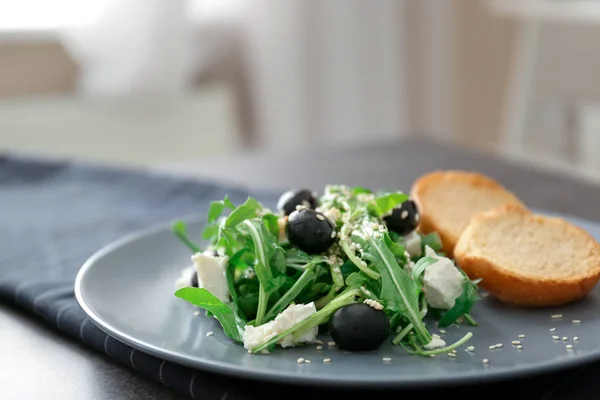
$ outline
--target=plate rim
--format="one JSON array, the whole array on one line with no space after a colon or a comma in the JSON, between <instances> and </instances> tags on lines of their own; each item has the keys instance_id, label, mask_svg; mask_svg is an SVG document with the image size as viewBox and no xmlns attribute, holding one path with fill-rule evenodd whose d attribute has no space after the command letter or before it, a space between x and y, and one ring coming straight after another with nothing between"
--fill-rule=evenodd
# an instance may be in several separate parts
<instances>
[{"instance_id":1,"label":"plate rim","mask_svg":"<svg viewBox=\"0 0 600 400\"><path fill-rule=\"evenodd\" d=\"M414 378L408 379L371 378L360 379L326 375L295 375L283 372L249 369L229 363L198 358L190 358L145 342L115 328L92 310L85 300L85 295L82 291L82 284L86 274L98 260L117 249L148 236L168 230L174 220L184 220L188 223L201 223L205 218L194 214L157 223L146 228L137 230L107 244L92 254L81 266L75 278L74 287L75 298L87 317L101 330L109 336L149 355L200 371L221 374L231 377L277 383L326 387L337 387L341 386L353 388L422 388L433 385L437 387L452 387L466 385L494 383L512 379L522 379L554 373L584 366L600 360L600 347L594 352L567 359L563 359L553 363L541 362L524 367L498 370L493 369L459 375ZM530 209L534 212L592 224L600 227L600 223L564 213L560 213L541 209Z\"/></svg>"}]
</instances>

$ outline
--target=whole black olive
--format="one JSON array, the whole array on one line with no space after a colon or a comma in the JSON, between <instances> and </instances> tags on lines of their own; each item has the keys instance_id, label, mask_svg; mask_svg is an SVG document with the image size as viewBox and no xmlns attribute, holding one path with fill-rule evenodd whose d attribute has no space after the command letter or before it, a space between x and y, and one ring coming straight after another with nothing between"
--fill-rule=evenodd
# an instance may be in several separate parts
<instances>
[{"instance_id":1,"label":"whole black olive","mask_svg":"<svg viewBox=\"0 0 600 400\"><path fill-rule=\"evenodd\" d=\"M327 218L322 213L307 209L300 209L292 212L288 217L286 228L286 232L288 240L292 245L309 254L316 254L324 252L334 243L336 234L335 226L334 222Z\"/></svg>"},{"instance_id":2,"label":"whole black olive","mask_svg":"<svg viewBox=\"0 0 600 400\"><path fill-rule=\"evenodd\" d=\"M315 193L307 189L302 189L298 190L290 190L282 194L277 203L276 207L278 211L282 211L285 216L290 214L295 211L297 206L305 206L310 209L313 209L317 207L317 197Z\"/></svg>"},{"instance_id":3,"label":"whole black olive","mask_svg":"<svg viewBox=\"0 0 600 400\"><path fill-rule=\"evenodd\" d=\"M343 350L352 351L368 351L375 350L380 347L389 336L390 332L389 327L389 320L385 313L370 306L362 303L355 303L343 307L337 310L330 319L329 324L330 335L338 347Z\"/></svg>"},{"instance_id":4,"label":"whole black olive","mask_svg":"<svg viewBox=\"0 0 600 400\"><path fill-rule=\"evenodd\" d=\"M392 209L391 213L383 218L385 224L389 230L395 232L400 235L407 235L415 230L419 223L419 211L417 205L413 200L409 199Z\"/></svg>"}]
</instances>

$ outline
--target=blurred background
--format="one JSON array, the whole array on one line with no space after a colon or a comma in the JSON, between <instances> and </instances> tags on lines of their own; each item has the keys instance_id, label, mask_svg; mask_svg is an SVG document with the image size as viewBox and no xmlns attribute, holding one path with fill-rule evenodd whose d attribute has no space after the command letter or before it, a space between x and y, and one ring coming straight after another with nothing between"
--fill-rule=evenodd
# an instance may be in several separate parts
<instances>
[{"instance_id":1,"label":"blurred background","mask_svg":"<svg viewBox=\"0 0 600 400\"><path fill-rule=\"evenodd\" d=\"M0 150L56 157L66 157L142 167L174 163L260 149L281 150L318 144L341 145L391 141L406 135L420 135L507 155L517 160L534 161L600 180L600 29L600 0L85 0L0 0Z\"/></svg>"}]
</instances>

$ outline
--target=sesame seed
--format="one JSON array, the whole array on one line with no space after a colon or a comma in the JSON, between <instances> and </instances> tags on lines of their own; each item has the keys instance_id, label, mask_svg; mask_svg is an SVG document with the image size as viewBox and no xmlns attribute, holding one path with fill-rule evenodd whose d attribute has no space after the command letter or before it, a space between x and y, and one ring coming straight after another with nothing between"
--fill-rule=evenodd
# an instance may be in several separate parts
<instances>
[{"instance_id":1,"label":"sesame seed","mask_svg":"<svg viewBox=\"0 0 600 400\"><path fill-rule=\"evenodd\" d=\"M496 349L496 346L494 345L492 345L488 347L490 348L488 349L492 350Z\"/></svg>"},{"instance_id":2,"label":"sesame seed","mask_svg":"<svg viewBox=\"0 0 600 400\"><path fill-rule=\"evenodd\" d=\"M336 343L334 341L330 341L326 344L328 344L328 346L336 346Z\"/></svg>"},{"instance_id":3,"label":"sesame seed","mask_svg":"<svg viewBox=\"0 0 600 400\"><path fill-rule=\"evenodd\" d=\"M215 334L211 331L209 332L207 332L206 335L208 337L212 336Z\"/></svg>"},{"instance_id":4,"label":"sesame seed","mask_svg":"<svg viewBox=\"0 0 600 400\"><path fill-rule=\"evenodd\" d=\"M308 359L307 358L304 362L304 363L309 364L312 362Z\"/></svg>"},{"instance_id":5,"label":"sesame seed","mask_svg":"<svg viewBox=\"0 0 600 400\"><path fill-rule=\"evenodd\" d=\"M401 213L401 219L406 219L408 216L408 211L404 210Z\"/></svg>"},{"instance_id":6,"label":"sesame seed","mask_svg":"<svg viewBox=\"0 0 600 400\"><path fill-rule=\"evenodd\" d=\"M261 353L266 355L271 353L267 350L265 349L264 349L260 351L262 352Z\"/></svg>"},{"instance_id":7,"label":"sesame seed","mask_svg":"<svg viewBox=\"0 0 600 400\"><path fill-rule=\"evenodd\" d=\"M566 349L570 350L573 349L573 345L569 344L567 346L566 344Z\"/></svg>"},{"instance_id":8,"label":"sesame seed","mask_svg":"<svg viewBox=\"0 0 600 400\"><path fill-rule=\"evenodd\" d=\"M577 341L580 339L576 336L574 336L573 339L573 341Z\"/></svg>"},{"instance_id":9,"label":"sesame seed","mask_svg":"<svg viewBox=\"0 0 600 400\"><path fill-rule=\"evenodd\" d=\"M247 354L252 354L252 350L249 349L247 352L249 353Z\"/></svg>"},{"instance_id":10,"label":"sesame seed","mask_svg":"<svg viewBox=\"0 0 600 400\"><path fill-rule=\"evenodd\" d=\"M317 214L317 219L322 220L320 221L324 221L324 219L325 219L323 215L319 214Z\"/></svg>"},{"instance_id":11,"label":"sesame seed","mask_svg":"<svg viewBox=\"0 0 600 400\"><path fill-rule=\"evenodd\" d=\"M376 238L381 238L381 234L379 232L375 232L373 236Z\"/></svg>"},{"instance_id":12,"label":"sesame seed","mask_svg":"<svg viewBox=\"0 0 600 400\"><path fill-rule=\"evenodd\" d=\"M199 316L200 315L200 311L195 311L194 314L194 316Z\"/></svg>"},{"instance_id":13,"label":"sesame seed","mask_svg":"<svg viewBox=\"0 0 600 400\"><path fill-rule=\"evenodd\" d=\"M475 350L475 347L473 346L468 346L467 349L467 351L471 352Z\"/></svg>"},{"instance_id":14,"label":"sesame seed","mask_svg":"<svg viewBox=\"0 0 600 400\"><path fill-rule=\"evenodd\" d=\"M568 337L564 336L566 337L562 337L563 342L564 341L567 341L568 339Z\"/></svg>"},{"instance_id":15,"label":"sesame seed","mask_svg":"<svg viewBox=\"0 0 600 400\"><path fill-rule=\"evenodd\" d=\"M489 360L488 359L484 359L482 360L483 364L488 364L489 362Z\"/></svg>"},{"instance_id":16,"label":"sesame seed","mask_svg":"<svg viewBox=\"0 0 600 400\"><path fill-rule=\"evenodd\" d=\"M323 344L323 341L317 339L316 341L315 339L315 343L321 345Z\"/></svg>"},{"instance_id":17,"label":"sesame seed","mask_svg":"<svg viewBox=\"0 0 600 400\"><path fill-rule=\"evenodd\" d=\"M552 332L556 331L556 328L550 328L549 331Z\"/></svg>"},{"instance_id":18,"label":"sesame seed","mask_svg":"<svg viewBox=\"0 0 600 400\"><path fill-rule=\"evenodd\" d=\"M524 347L522 345L518 345L517 348L519 350L520 350Z\"/></svg>"},{"instance_id":19,"label":"sesame seed","mask_svg":"<svg viewBox=\"0 0 600 400\"><path fill-rule=\"evenodd\" d=\"M386 362L390 362L391 360L391 358L389 357L384 357L383 356L382 361Z\"/></svg>"},{"instance_id":20,"label":"sesame seed","mask_svg":"<svg viewBox=\"0 0 600 400\"><path fill-rule=\"evenodd\" d=\"M525 338L525 335L524 334L521 334L517 336L522 339L523 338Z\"/></svg>"},{"instance_id":21,"label":"sesame seed","mask_svg":"<svg viewBox=\"0 0 600 400\"><path fill-rule=\"evenodd\" d=\"M331 362L331 358L324 358L323 361L323 363L329 363Z\"/></svg>"},{"instance_id":22,"label":"sesame seed","mask_svg":"<svg viewBox=\"0 0 600 400\"><path fill-rule=\"evenodd\" d=\"M322 350L323 348L323 346L319 345L317 347L316 345L316 350Z\"/></svg>"},{"instance_id":23,"label":"sesame seed","mask_svg":"<svg viewBox=\"0 0 600 400\"><path fill-rule=\"evenodd\" d=\"M430 354L429 356L430 358L434 358L437 356L434 354Z\"/></svg>"},{"instance_id":24,"label":"sesame seed","mask_svg":"<svg viewBox=\"0 0 600 400\"><path fill-rule=\"evenodd\" d=\"M455 354L451 352L450 352L446 354L450 357L456 357L456 354Z\"/></svg>"},{"instance_id":25,"label":"sesame seed","mask_svg":"<svg viewBox=\"0 0 600 400\"><path fill-rule=\"evenodd\" d=\"M555 314L550 316L552 317L550 318L554 319L558 319L563 317L563 315L561 314Z\"/></svg>"},{"instance_id":26,"label":"sesame seed","mask_svg":"<svg viewBox=\"0 0 600 400\"><path fill-rule=\"evenodd\" d=\"M437 334L432 334L432 337L437 339L441 339L441 337Z\"/></svg>"},{"instance_id":27,"label":"sesame seed","mask_svg":"<svg viewBox=\"0 0 600 400\"><path fill-rule=\"evenodd\" d=\"M440 334L444 334L447 332L443 329L440 329L439 332Z\"/></svg>"},{"instance_id":28,"label":"sesame seed","mask_svg":"<svg viewBox=\"0 0 600 400\"><path fill-rule=\"evenodd\" d=\"M573 324L579 324L582 322L579 320L573 320L573 322L572 320Z\"/></svg>"},{"instance_id":29,"label":"sesame seed","mask_svg":"<svg viewBox=\"0 0 600 400\"><path fill-rule=\"evenodd\" d=\"M298 358L297 361L298 364L300 364L304 362L305 361L304 358Z\"/></svg>"},{"instance_id":30,"label":"sesame seed","mask_svg":"<svg viewBox=\"0 0 600 400\"><path fill-rule=\"evenodd\" d=\"M503 346L503 344L501 343L499 343L497 344L496 345L497 348L502 348Z\"/></svg>"},{"instance_id":31,"label":"sesame seed","mask_svg":"<svg viewBox=\"0 0 600 400\"><path fill-rule=\"evenodd\" d=\"M451 353L456 354L457 354L457 352L454 348L452 351L451 349Z\"/></svg>"},{"instance_id":32,"label":"sesame seed","mask_svg":"<svg viewBox=\"0 0 600 400\"><path fill-rule=\"evenodd\" d=\"M512 341L511 344L514 345L519 345L522 343L518 340L514 340L516 341Z\"/></svg>"},{"instance_id":33,"label":"sesame seed","mask_svg":"<svg viewBox=\"0 0 600 400\"><path fill-rule=\"evenodd\" d=\"M554 335L552 336L553 340L559 340L559 336Z\"/></svg>"}]
</instances>

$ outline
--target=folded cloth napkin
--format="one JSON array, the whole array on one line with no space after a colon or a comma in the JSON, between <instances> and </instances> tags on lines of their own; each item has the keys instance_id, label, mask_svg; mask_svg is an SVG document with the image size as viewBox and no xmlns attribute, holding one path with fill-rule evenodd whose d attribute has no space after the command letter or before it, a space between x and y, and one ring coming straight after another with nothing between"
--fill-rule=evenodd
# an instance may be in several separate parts
<instances>
[{"instance_id":1,"label":"folded cloth napkin","mask_svg":"<svg viewBox=\"0 0 600 400\"><path fill-rule=\"evenodd\" d=\"M174 178L134 171L124 171L69 162L43 161L13 156L0 157L0 299L17 305L35 314L57 329L138 371L154 380L194 399L250 399L274 396L286 390L286 386L247 381L191 369L157 358L136 350L108 336L88 320L74 297L73 284L77 271L86 259L101 247L131 232L187 215L205 215L210 201L228 196L236 203L241 203L249 194L270 207L274 207L278 194L258 191L251 193L237 188L210 182ZM512 388L533 399L545 393L550 396L551 382L562 381L556 376L547 376L539 379L513 383ZM343 389L329 390L305 387L293 389L294 393L314 399L343 395ZM357 396L362 392L354 390L348 396ZM581 374L564 376L580 379ZM446 389L441 389L444 394L450 394ZM461 397L469 396L461 391ZM406 391L401 395L412 395ZM479 390L472 393L479 396Z\"/></svg>"}]
</instances>

